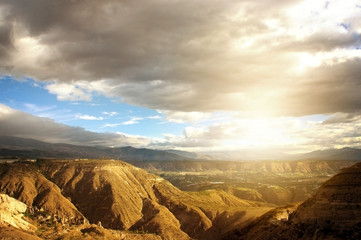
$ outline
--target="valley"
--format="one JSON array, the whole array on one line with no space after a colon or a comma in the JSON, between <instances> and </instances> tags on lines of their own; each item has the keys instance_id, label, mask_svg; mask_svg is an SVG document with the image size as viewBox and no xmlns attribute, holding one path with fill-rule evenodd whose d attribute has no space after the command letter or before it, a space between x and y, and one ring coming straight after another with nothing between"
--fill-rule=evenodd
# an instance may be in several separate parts
<instances>
[{"instance_id":1,"label":"valley","mask_svg":"<svg viewBox=\"0 0 361 240\"><path fill-rule=\"evenodd\" d=\"M165 178L175 186L184 191L196 191L219 190L224 191L242 199L252 200L266 202L278 205L304 201L314 194L321 184L337 173L341 169L353 165L357 161L317 160L293 160L291 161L186 161L165 161L145 162L133 161L129 161L134 165Z\"/></svg>"},{"instance_id":2,"label":"valley","mask_svg":"<svg viewBox=\"0 0 361 240\"><path fill-rule=\"evenodd\" d=\"M305 201L301 206L306 206L319 191L318 187L338 171L356 163L352 161L335 161L243 162L188 162L186 166L184 162L147 163L148 168L152 165L151 173L127 163L117 160L35 160L0 164L0 191L2 200L0 206L3 216L15 216L8 218L1 217L0 232L3 236L24 235L20 239L164 239L243 239L243 234L253 236L254 228L266 230L268 225L274 226L289 218L290 213L296 211L298 205ZM179 167L180 171L163 171L172 167ZM304 213L297 214L305 220ZM19 205L22 210L13 209ZM12 200L17 202L9 204Z\"/></svg>"},{"instance_id":3,"label":"valley","mask_svg":"<svg viewBox=\"0 0 361 240\"><path fill-rule=\"evenodd\" d=\"M359 170L358 151L347 149L336 151L338 155L355 156L352 160L336 159L312 159L235 161L205 160L189 159L194 155L177 151L159 151L126 147L116 149L80 146L65 144L50 144L30 139L12 138L3 138L0 152L8 154L2 156L0 166L0 236L9 239L119 239L127 240L182 239L214 240L223 239L312 239L314 235L327 238L327 226L338 224L338 231L343 231L342 225L354 225L350 218L355 218L361 197L349 187L343 189L341 195L337 192L343 181L351 186L359 187L357 175ZM327 215L326 209L331 208L325 201L334 206L333 200L341 197L350 196L353 211L344 211L350 203L339 198L343 205L335 209L332 216ZM335 194L327 192L330 187L324 185L348 169L354 174L355 181L349 178L338 178L336 185L331 185ZM323 216L322 221L328 223L319 225L319 216ZM325 155L325 152L316 152L315 156ZM337 219L338 211L345 215ZM322 197L331 194L327 201ZM296 234L288 228L297 229ZM306 229L307 233L299 234Z\"/></svg>"}]
</instances>

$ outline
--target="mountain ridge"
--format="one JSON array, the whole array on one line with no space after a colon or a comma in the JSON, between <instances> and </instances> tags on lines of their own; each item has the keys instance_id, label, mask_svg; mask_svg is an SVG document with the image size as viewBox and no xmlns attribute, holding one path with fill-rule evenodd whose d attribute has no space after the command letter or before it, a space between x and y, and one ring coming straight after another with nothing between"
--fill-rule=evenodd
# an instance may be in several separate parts
<instances>
[{"instance_id":1,"label":"mountain ridge","mask_svg":"<svg viewBox=\"0 0 361 240\"><path fill-rule=\"evenodd\" d=\"M219 153L212 155L212 153L197 153L170 149L168 150L161 150L142 148L136 148L129 146L115 148L98 146L84 146L62 143L49 143L33 139L9 136L0 136L0 156L27 158L56 158L60 159L69 158L117 159L128 161L160 161L207 160L211 161L222 160L232 161L263 160L267 160L265 156L255 159L248 155L238 153L234 156L229 153L225 154ZM269 156L270 160L346 160L361 161L361 149L347 147L340 149L335 149L319 150L301 154L283 156L279 157Z\"/></svg>"},{"instance_id":2,"label":"mountain ridge","mask_svg":"<svg viewBox=\"0 0 361 240\"><path fill-rule=\"evenodd\" d=\"M130 161L136 161L167 160L175 161L184 160L190 160L189 158L165 151L142 148L135 148L130 146L114 148L106 147L82 146L63 143L49 143L33 139L7 136L0 136L0 156L27 158L56 158L60 159L69 158L84 158L103 159L101 158L110 159L120 159Z\"/></svg>"}]
</instances>

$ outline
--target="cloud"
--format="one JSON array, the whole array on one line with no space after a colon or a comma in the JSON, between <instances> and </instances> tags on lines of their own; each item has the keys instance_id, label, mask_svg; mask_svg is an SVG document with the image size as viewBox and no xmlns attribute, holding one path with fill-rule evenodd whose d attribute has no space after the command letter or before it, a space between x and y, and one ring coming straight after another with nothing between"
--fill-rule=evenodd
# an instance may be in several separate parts
<instances>
[{"instance_id":1,"label":"cloud","mask_svg":"<svg viewBox=\"0 0 361 240\"><path fill-rule=\"evenodd\" d=\"M116 112L112 111L114 112L102 112L103 115L107 115L111 117L114 116L118 115L120 113Z\"/></svg>"},{"instance_id":2,"label":"cloud","mask_svg":"<svg viewBox=\"0 0 361 240\"><path fill-rule=\"evenodd\" d=\"M197 122L203 120L210 117L211 115L207 113L197 112L185 112L167 111L158 111L161 113L166 115L166 120L170 122L180 123L193 122Z\"/></svg>"},{"instance_id":3,"label":"cloud","mask_svg":"<svg viewBox=\"0 0 361 240\"><path fill-rule=\"evenodd\" d=\"M125 125L129 125L138 124L140 120L143 120L143 118L139 117L132 117L131 119L120 124Z\"/></svg>"},{"instance_id":4,"label":"cloud","mask_svg":"<svg viewBox=\"0 0 361 240\"><path fill-rule=\"evenodd\" d=\"M356 96L360 91L360 73L357 69L360 57L361 16L357 7L358 1L330 1L326 8L323 1L317 3L308 0L276 1L221 1L217 0L201 1L154 0L145 2L108 0L102 1L37 1L3 0L0 5L0 74L31 77L39 81L47 81L47 89L62 101L91 101L93 94L102 94L108 97L117 98L124 102L149 108L175 112L196 112L239 111L246 115L257 115L292 116L319 113L354 111L360 110L359 100ZM331 96L332 104L325 100Z\"/></svg>"},{"instance_id":5,"label":"cloud","mask_svg":"<svg viewBox=\"0 0 361 240\"><path fill-rule=\"evenodd\" d=\"M125 146L144 147L160 149L177 149L190 151L213 152L236 151L240 152L252 150L259 152L271 150L286 153L297 153L329 148L354 147L359 147L361 138L361 119L359 115L341 113L329 116L328 120L322 121L309 119L303 120L299 118L291 117L261 119L257 118L249 119L235 119L209 125L189 126L184 129L183 134L178 135L170 134L165 134L163 139L150 138L125 134L120 132L111 133L107 132L103 133L91 132L79 127L73 127L57 123L48 118L34 116L30 114L15 110L0 103L0 129L1 135L5 135L30 138L51 142L96 146ZM105 124L106 128L122 125L122 122L115 124Z\"/></svg>"},{"instance_id":6,"label":"cloud","mask_svg":"<svg viewBox=\"0 0 361 240\"><path fill-rule=\"evenodd\" d=\"M104 118L102 117L91 116L89 115L76 114L76 118L78 119L89 120L104 120Z\"/></svg>"},{"instance_id":7,"label":"cloud","mask_svg":"<svg viewBox=\"0 0 361 240\"><path fill-rule=\"evenodd\" d=\"M263 152L272 154L277 153L299 153L331 148L354 147L360 147L361 133L361 118L358 116L346 116L347 120L328 121L327 123L315 120L303 120L295 117L258 119L245 119L231 120L220 123L215 123L208 126L186 127L182 135L163 134L166 141L150 144L154 147L163 148L174 148L182 150L206 152L233 152L246 153L247 151ZM329 119L334 119L333 115Z\"/></svg>"},{"instance_id":8,"label":"cloud","mask_svg":"<svg viewBox=\"0 0 361 240\"><path fill-rule=\"evenodd\" d=\"M92 95L91 93L86 91L82 88L78 87L79 86L63 83L52 83L54 84L47 85L46 88L50 93L57 95L57 99L61 101L67 101L65 100L74 101L88 101L92 100Z\"/></svg>"},{"instance_id":9,"label":"cloud","mask_svg":"<svg viewBox=\"0 0 361 240\"><path fill-rule=\"evenodd\" d=\"M328 124L351 123L356 122L361 120L361 114L360 112L357 112L353 113L338 113L334 114L330 117L322 122L322 124Z\"/></svg>"},{"instance_id":10,"label":"cloud","mask_svg":"<svg viewBox=\"0 0 361 240\"><path fill-rule=\"evenodd\" d=\"M88 131L80 127L73 127L57 123L50 119L49 118L37 117L30 114L12 109L5 105L0 104L0 129L1 135L5 135L29 138L56 143L64 143L94 146L126 146L131 145L137 147L143 147L148 145L151 141L151 139L140 136L134 136L118 132L119 133L100 133Z\"/></svg>"},{"instance_id":11,"label":"cloud","mask_svg":"<svg viewBox=\"0 0 361 240\"><path fill-rule=\"evenodd\" d=\"M122 125L122 123L107 123L102 126L104 127L111 127L109 128L116 127Z\"/></svg>"},{"instance_id":12,"label":"cloud","mask_svg":"<svg viewBox=\"0 0 361 240\"><path fill-rule=\"evenodd\" d=\"M146 118L151 119L161 119L163 118L159 115L152 115L154 116L149 116Z\"/></svg>"},{"instance_id":13,"label":"cloud","mask_svg":"<svg viewBox=\"0 0 361 240\"><path fill-rule=\"evenodd\" d=\"M35 104L29 103L25 103L24 105L28 111L35 113L41 113L46 112L50 110L52 110L56 108L56 106L40 106Z\"/></svg>"},{"instance_id":14,"label":"cloud","mask_svg":"<svg viewBox=\"0 0 361 240\"><path fill-rule=\"evenodd\" d=\"M145 119L141 117L132 117L130 120L119 123L107 123L102 126L105 127L109 127L111 128L123 125L129 125L138 124L140 120L141 120Z\"/></svg>"}]
</instances>

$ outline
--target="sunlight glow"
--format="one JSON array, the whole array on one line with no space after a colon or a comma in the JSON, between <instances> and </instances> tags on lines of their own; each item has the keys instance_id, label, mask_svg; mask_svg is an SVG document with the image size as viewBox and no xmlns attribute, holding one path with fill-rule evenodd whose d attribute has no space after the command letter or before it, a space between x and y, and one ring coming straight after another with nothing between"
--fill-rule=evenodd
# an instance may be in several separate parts
<instances>
[{"instance_id":1,"label":"sunlight glow","mask_svg":"<svg viewBox=\"0 0 361 240\"><path fill-rule=\"evenodd\" d=\"M297 56L299 60L297 68L297 73L302 73L308 69L306 68L313 68L321 66L323 64L328 65L332 65L345 62L350 59L357 58L361 58L361 50L359 49L335 49L335 50L328 52L319 52L315 54L311 54L306 52L298 53Z\"/></svg>"}]
</instances>

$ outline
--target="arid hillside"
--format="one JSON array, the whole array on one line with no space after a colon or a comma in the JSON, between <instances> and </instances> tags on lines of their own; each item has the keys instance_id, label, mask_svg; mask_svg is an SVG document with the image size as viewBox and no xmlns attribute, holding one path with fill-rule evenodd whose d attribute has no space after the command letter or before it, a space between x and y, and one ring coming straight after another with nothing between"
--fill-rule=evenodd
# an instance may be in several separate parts
<instances>
[{"instance_id":1,"label":"arid hillside","mask_svg":"<svg viewBox=\"0 0 361 240\"><path fill-rule=\"evenodd\" d=\"M32 234L45 239L53 239L57 233L63 232L62 239L72 236L85 237L86 234L107 235L109 239L124 232L110 232L127 230L128 238L130 233L146 234L148 239L159 236L165 239L219 239L228 233L245 225L257 217L270 210L272 206L266 203L243 200L223 191L208 191L189 194L179 190L164 179L128 164L120 161L57 161L32 162L0 164L0 192L17 199L26 204L29 220L39 229ZM82 232L78 229L87 229Z\"/></svg>"},{"instance_id":2,"label":"arid hillside","mask_svg":"<svg viewBox=\"0 0 361 240\"><path fill-rule=\"evenodd\" d=\"M295 160L283 161L278 161L174 161L130 162L134 165L143 168L148 171L161 176L169 181L175 186L182 190L187 191L221 190L240 198L255 201L261 201L279 205L304 201L311 197L324 182L337 173L343 168L352 166L357 161L335 160Z\"/></svg>"},{"instance_id":3,"label":"arid hillside","mask_svg":"<svg viewBox=\"0 0 361 240\"><path fill-rule=\"evenodd\" d=\"M315 195L297 207L293 205L277 208L260 217L245 228L237 230L223 239L231 239L253 240L262 239L357 239L361 239L361 162L351 167L344 169L339 173L323 184L318 190Z\"/></svg>"},{"instance_id":4,"label":"arid hillside","mask_svg":"<svg viewBox=\"0 0 361 240\"><path fill-rule=\"evenodd\" d=\"M251 174L253 173L262 174L302 174L306 173L315 174L336 174L341 168L348 167L356 163L358 161L342 160L283 160L275 161L277 160L261 161L202 161L197 160L193 161L149 161L145 162L141 161L130 161L131 164L135 166L140 167L150 172L236 172Z\"/></svg>"}]
</instances>

